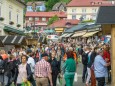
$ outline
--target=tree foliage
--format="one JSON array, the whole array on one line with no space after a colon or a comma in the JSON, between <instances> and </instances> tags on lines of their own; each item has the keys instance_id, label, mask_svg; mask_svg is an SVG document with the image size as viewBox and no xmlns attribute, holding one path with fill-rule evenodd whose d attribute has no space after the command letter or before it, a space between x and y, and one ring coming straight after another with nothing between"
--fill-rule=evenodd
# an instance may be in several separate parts
<instances>
[{"instance_id":1,"label":"tree foliage","mask_svg":"<svg viewBox=\"0 0 115 86\"><path fill-rule=\"evenodd\" d=\"M64 2L68 4L71 0L60 0L60 2Z\"/></svg>"},{"instance_id":2,"label":"tree foliage","mask_svg":"<svg viewBox=\"0 0 115 86\"><path fill-rule=\"evenodd\" d=\"M48 0L46 3L46 9L47 11L51 11L53 6L58 2L61 0Z\"/></svg>"},{"instance_id":3,"label":"tree foliage","mask_svg":"<svg viewBox=\"0 0 115 86\"><path fill-rule=\"evenodd\" d=\"M54 23L55 21L59 20L59 17L57 15L53 16L48 22L48 25L50 25Z\"/></svg>"}]
</instances>

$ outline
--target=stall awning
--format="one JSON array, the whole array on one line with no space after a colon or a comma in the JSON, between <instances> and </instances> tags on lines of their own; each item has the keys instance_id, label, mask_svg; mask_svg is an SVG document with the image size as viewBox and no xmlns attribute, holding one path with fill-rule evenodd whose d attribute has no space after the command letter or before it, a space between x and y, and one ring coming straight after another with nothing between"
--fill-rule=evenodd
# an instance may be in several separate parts
<instances>
[{"instance_id":1,"label":"stall awning","mask_svg":"<svg viewBox=\"0 0 115 86\"><path fill-rule=\"evenodd\" d=\"M59 37L61 38L66 36L67 35L69 34L67 33L63 34Z\"/></svg>"},{"instance_id":2,"label":"stall awning","mask_svg":"<svg viewBox=\"0 0 115 86\"><path fill-rule=\"evenodd\" d=\"M25 37L23 36L17 36L11 35L13 36L0 36L0 39L4 45L21 45L26 44Z\"/></svg>"},{"instance_id":3,"label":"stall awning","mask_svg":"<svg viewBox=\"0 0 115 86\"><path fill-rule=\"evenodd\" d=\"M100 31L96 31L94 32L88 32L81 37L88 37L92 36Z\"/></svg>"},{"instance_id":4,"label":"stall awning","mask_svg":"<svg viewBox=\"0 0 115 86\"><path fill-rule=\"evenodd\" d=\"M13 27L7 26L5 26L4 29L4 31L9 32L16 33L17 34L24 35L24 31L19 30Z\"/></svg>"},{"instance_id":5,"label":"stall awning","mask_svg":"<svg viewBox=\"0 0 115 86\"><path fill-rule=\"evenodd\" d=\"M74 33L70 33L65 36L65 37L69 37Z\"/></svg>"},{"instance_id":6,"label":"stall awning","mask_svg":"<svg viewBox=\"0 0 115 86\"><path fill-rule=\"evenodd\" d=\"M1 40L0 41L0 47L3 47L4 46Z\"/></svg>"},{"instance_id":7,"label":"stall awning","mask_svg":"<svg viewBox=\"0 0 115 86\"><path fill-rule=\"evenodd\" d=\"M77 31L79 32L75 32L72 36L73 37L83 36L86 32L87 31Z\"/></svg>"}]
</instances>

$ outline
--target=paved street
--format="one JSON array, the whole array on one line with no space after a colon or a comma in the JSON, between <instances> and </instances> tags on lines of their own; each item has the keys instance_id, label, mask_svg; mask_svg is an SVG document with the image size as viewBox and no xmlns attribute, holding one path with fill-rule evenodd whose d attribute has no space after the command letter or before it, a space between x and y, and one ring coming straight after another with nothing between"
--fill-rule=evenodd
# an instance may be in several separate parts
<instances>
[{"instance_id":1,"label":"paved street","mask_svg":"<svg viewBox=\"0 0 115 86\"><path fill-rule=\"evenodd\" d=\"M80 62L77 67L77 71L78 75L77 78L77 82L74 82L74 86L85 86L84 82L83 84L82 81L82 68L83 70L82 65ZM105 85L108 86L112 86L110 85ZM59 84L58 86L60 86ZM63 86L64 86L64 85L63 84Z\"/></svg>"}]
</instances>

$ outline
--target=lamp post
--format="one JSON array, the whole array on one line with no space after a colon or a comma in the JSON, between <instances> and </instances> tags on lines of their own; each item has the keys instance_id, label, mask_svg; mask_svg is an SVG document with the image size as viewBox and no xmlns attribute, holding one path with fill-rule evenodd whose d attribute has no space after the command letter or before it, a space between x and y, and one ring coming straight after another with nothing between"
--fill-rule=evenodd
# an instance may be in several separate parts
<instances>
[{"instance_id":1,"label":"lamp post","mask_svg":"<svg viewBox=\"0 0 115 86\"><path fill-rule=\"evenodd\" d=\"M33 0L32 7L33 12L37 11L36 10L36 4ZM35 17L34 15L33 21L34 21L33 27L34 33L34 37L35 35Z\"/></svg>"}]
</instances>

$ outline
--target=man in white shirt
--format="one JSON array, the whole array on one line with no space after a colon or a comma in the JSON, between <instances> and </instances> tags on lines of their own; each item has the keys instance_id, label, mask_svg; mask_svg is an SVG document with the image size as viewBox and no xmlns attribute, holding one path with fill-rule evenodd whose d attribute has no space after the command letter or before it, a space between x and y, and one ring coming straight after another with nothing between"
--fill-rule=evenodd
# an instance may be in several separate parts
<instances>
[{"instance_id":1,"label":"man in white shirt","mask_svg":"<svg viewBox=\"0 0 115 86\"><path fill-rule=\"evenodd\" d=\"M27 63L30 65L32 73L34 73L35 63L34 59L33 58L32 56L31 58L31 53L33 52L27 51L27 55L28 59Z\"/></svg>"}]
</instances>

